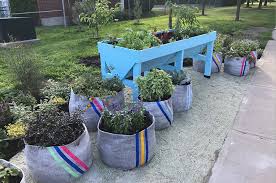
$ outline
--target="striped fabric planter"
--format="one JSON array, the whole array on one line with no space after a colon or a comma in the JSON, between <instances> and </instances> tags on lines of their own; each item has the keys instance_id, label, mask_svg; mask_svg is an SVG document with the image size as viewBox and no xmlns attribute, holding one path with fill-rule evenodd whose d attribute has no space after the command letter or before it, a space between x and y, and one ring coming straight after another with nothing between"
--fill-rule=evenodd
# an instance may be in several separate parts
<instances>
[{"instance_id":1,"label":"striped fabric planter","mask_svg":"<svg viewBox=\"0 0 276 183\"><path fill-rule=\"evenodd\" d=\"M258 60L258 56L257 51L251 51L250 54L253 59L254 60L250 62L250 68L255 68L257 60Z\"/></svg>"},{"instance_id":2,"label":"striped fabric planter","mask_svg":"<svg viewBox=\"0 0 276 183\"><path fill-rule=\"evenodd\" d=\"M143 130L136 134L130 135L115 134L104 131L100 129L100 122L98 126L97 145L100 155L102 161L109 166L115 168L123 169L124 170L128 170L142 166L148 163L153 157L156 144L155 129L155 122L154 117L150 114L151 121L152 119L152 124L147 128Z\"/></svg>"},{"instance_id":3,"label":"striped fabric planter","mask_svg":"<svg viewBox=\"0 0 276 183\"><path fill-rule=\"evenodd\" d=\"M192 84L191 82L185 85L179 85L175 86L175 89L173 94L172 97L173 111L176 112L183 112L189 110L192 106L192 101L193 95L192 88Z\"/></svg>"},{"instance_id":4,"label":"striped fabric planter","mask_svg":"<svg viewBox=\"0 0 276 183\"><path fill-rule=\"evenodd\" d=\"M212 60L212 65L211 72L213 73L217 73L221 71L222 61L223 60L222 53L213 53ZM204 73L205 69L205 62L203 61L193 61L193 70L199 72Z\"/></svg>"},{"instance_id":5,"label":"striped fabric planter","mask_svg":"<svg viewBox=\"0 0 276 183\"><path fill-rule=\"evenodd\" d=\"M161 101L153 102L143 102L143 105L147 111L148 111L154 116L155 120L155 129L157 130L161 130L170 127L173 122L173 112L172 99L170 98L171 99Z\"/></svg>"},{"instance_id":6,"label":"striped fabric planter","mask_svg":"<svg viewBox=\"0 0 276 183\"><path fill-rule=\"evenodd\" d=\"M242 76L246 76L249 72L250 66L250 64L246 57L235 57L233 58L225 58L224 67L224 72L225 72L229 74L242 77Z\"/></svg>"},{"instance_id":7,"label":"striped fabric planter","mask_svg":"<svg viewBox=\"0 0 276 183\"><path fill-rule=\"evenodd\" d=\"M124 106L124 96L123 91L119 92L116 96L110 96L104 97L104 101L100 98L96 97L90 97L88 98L83 96L77 95L71 90L69 105L69 110L70 114L72 114L79 111L81 112L81 116L84 122L88 129L88 131L96 131L99 120L104 109L106 107L110 110L116 109L120 108Z\"/></svg>"},{"instance_id":8,"label":"striped fabric planter","mask_svg":"<svg viewBox=\"0 0 276 183\"><path fill-rule=\"evenodd\" d=\"M73 142L67 145L61 146L44 147L36 146L25 144L25 157L28 168L30 171L34 180L40 183L45 183L60 182L67 183L72 182L87 172L92 164L92 149L89 134L85 126L85 130L81 136Z\"/></svg>"}]
</instances>

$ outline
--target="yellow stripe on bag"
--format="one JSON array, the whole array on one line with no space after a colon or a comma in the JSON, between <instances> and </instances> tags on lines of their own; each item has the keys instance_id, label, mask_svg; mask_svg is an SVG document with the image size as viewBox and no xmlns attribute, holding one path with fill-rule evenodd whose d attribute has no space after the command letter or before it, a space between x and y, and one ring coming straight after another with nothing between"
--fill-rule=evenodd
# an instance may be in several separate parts
<instances>
[{"instance_id":1,"label":"yellow stripe on bag","mask_svg":"<svg viewBox=\"0 0 276 183\"><path fill-rule=\"evenodd\" d=\"M140 147L141 145L140 152L140 166L144 165L145 163L145 136L144 134L145 130L144 130L140 132Z\"/></svg>"}]
</instances>

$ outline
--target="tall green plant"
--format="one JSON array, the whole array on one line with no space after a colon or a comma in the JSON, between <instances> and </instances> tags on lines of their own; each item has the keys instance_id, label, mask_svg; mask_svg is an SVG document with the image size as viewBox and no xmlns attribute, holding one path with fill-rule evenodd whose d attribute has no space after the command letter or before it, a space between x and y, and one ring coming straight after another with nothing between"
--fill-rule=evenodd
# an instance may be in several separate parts
<instances>
[{"instance_id":1,"label":"tall green plant","mask_svg":"<svg viewBox=\"0 0 276 183\"><path fill-rule=\"evenodd\" d=\"M94 30L96 38L99 38L99 33L101 26L105 25L111 22L114 18L115 12L117 9L117 7L115 8L110 7L110 1L106 0L96 0L94 11L90 13L81 13L80 16L80 21L89 25L90 28Z\"/></svg>"},{"instance_id":2,"label":"tall green plant","mask_svg":"<svg viewBox=\"0 0 276 183\"><path fill-rule=\"evenodd\" d=\"M136 81L138 85L140 92L140 96L143 101L150 102L163 100L167 99L172 95L173 89L173 84L170 75L165 72L166 71L154 69L145 76L143 77L139 77Z\"/></svg>"},{"instance_id":3,"label":"tall green plant","mask_svg":"<svg viewBox=\"0 0 276 183\"><path fill-rule=\"evenodd\" d=\"M178 29L182 27L186 27L195 25L199 23L199 21L197 19L196 13L199 11L198 8L190 7L191 6L179 5L175 5L174 8L174 13L176 17L176 23L175 28Z\"/></svg>"}]
</instances>

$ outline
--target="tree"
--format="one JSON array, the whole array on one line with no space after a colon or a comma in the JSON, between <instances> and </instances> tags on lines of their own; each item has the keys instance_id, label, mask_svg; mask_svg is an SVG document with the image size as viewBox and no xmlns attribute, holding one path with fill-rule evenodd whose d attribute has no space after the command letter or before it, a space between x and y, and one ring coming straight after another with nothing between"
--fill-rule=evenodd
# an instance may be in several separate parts
<instances>
[{"instance_id":1,"label":"tree","mask_svg":"<svg viewBox=\"0 0 276 183\"><path fill-rule=\"evenodd\" d=\"M206 1L206 0L202 0L202 14L204 17L205 13Z\"/></svg>"},{"instance_id":2,"label":"tree","mask_svg":"<svg viewBox=\"0 0 276 183\"><path fill-rule=\"evenodd\" d=\"M259 4L258 9L261 9L263 1L264 0L259 0Z\"/></svg>"},{"instance_id":3,"label":"tree","mask_svg":"<svg viewBox=\"0 0 276 183\"><path fill-rule=\"evenodd\" d=\"M267 6L268 0L265 0L264 2L264 6Z\"/></svg>"},{"instance_id":4,"label":"tree","mask_svg":"<svg viewBox=\"0 0 276 183\"><path fill-rule=\"evenodd\" d=\"M109 23L114 19L115 11L119 10L118 9L118 7L112 8L108 5L110 5L110 1L108 0L96 0L94 11L90 13L82 13L80 14L80 18L81 22L86 23L89 25L89 28L94 29L96 37L97 38L99 38L99 33L100 27Z\"/></svg>"},{"instance_id":5,"label":"tree","mask_svg":"<svg viewBox=\"0 0 276 183\"><path fill-rule=\"evenodd\" d=\"M140 19L142 14L142 5L140 0L135 0L134 3L135 3L134 6L134 11L133 11L135 19L136 19L136 23L139 24L140 23Z\"/></svg>"},{"instance_id":6,"label":"tree","mask_svg":"<svg viewBox=\"0 0 276 183\"><path fill-rule=\"evenodd\" d=\"M173 9L173 4L171 0L166 0L165 6L169 8L169 20L168 25L169 29L172 29L172 15L173 11L172 13Z\"/></svg>"},{"instance_id":7,"label":"tree","mask_svg":"<svg viewBox=\"0 0 276 183\"><path fill-rule=\"evenodd\" d=\"M247 6L247 9L250 5L250 0L247 0L246 8Z\"/></svg>"},{"instance_id":8,"label":"tree","mask_svg":"<svg viewBox=\"0 0 276 183\"><path fill-rule=\"evenodd\" d=\"M237 5L236 16L235 21L239 21L240 19L240 12L241 4L241 0L237 0Z\"/></svg>"}]
</instances>

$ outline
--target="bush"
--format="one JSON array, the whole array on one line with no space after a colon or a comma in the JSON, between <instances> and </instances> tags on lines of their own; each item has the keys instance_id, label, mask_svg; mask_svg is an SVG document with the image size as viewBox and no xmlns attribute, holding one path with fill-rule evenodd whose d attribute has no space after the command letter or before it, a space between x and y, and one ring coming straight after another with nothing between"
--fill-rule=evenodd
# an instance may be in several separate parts
<instances>
[{"instance_id":1,"label":"bush","mask_svg":"<svg viewBox=\"0 0 276 183\"><path fill-rule=\"evenodd\" d=\"M137 82L140 92L140 96L143 101L150 102L164 100L170 98L172 94L173 90L173 86L171 78L166 72L161 70L153 69L153 70L143 77L142 76L138 78L136 82Z\"/></svg>"},{"instance_id":2,"label":"bush","mask_svg":"<svg viewBox=\"0 0 276 183\"><path fill-rule=\"evenodd\" d=\"M37 114L36 119L31 122L28 127L25 139L28 144L33 145L46 147L53 146L60 146L68 144L72 142L78 138L82 134L84 130L84 126L83 125L82 120L77 117L78 115L69 116L69 113L62 112L57 110L53 110Z\"/></svg>"},{"instance_id":3,"label":"bush","mask_svg":"<svg viewBox=\"0 0 276 183\"><path fill-rule=\"evenodd\" d=\"M188 38L208 33L210 30L206 27L201 26L197 24L198 25L192 25L190 26L177 28L175 33L176 35L176 40L179 40L184 38Z\"/></svg>"},{"instance_id":4,"label":"bush","mask_svg":"<svg viewBox=\"0 0 276 183\"><path fill-rule=\"evenodd\" d=\"M78 94L84 96L88 97L91 96L96 97L100 97L109 96L109 95L113 96L117 94L117 92L122 91L124 87L122 81L115 77L107 80L105 81L103 80L98 76L93 75L89 73L85 73L74 81L72 85L73 90Z\"/></svg>"},{"instance_id":5,"label":"bush","mask_svg":"<svg viewBox=\"0 0 276 183\"><path fill-rule=\"evenodd\" d=\"M183 85L188 84L192 81L191 80L190 76L187 75L185 71L181 70L179 71L168 71L168 73L171 77L172 79L172 83L175 85Z\"/></svg>"},{"instance_id":6,"label":"bush","mask_svg":"<svg viewBox=\"0 0 276 183\"><path fill-rule=\"evenodd\" d=\"M192 7L183 5L175 5L173 8L175 16L176 16L176 23L175 27L176 29L180 29L184 27L193 26L199 24L199 20L198 22L196 14L199 10L200 9Z\"/></svg>"},{"instance_id":7,"label":"bush","mask_svg":"<svg viewBox=\"0 0 276 183\"><path fill-rule=\"evenodd\" d=\"M151 125L151 122L149 117L146 113L145 109L143 108L141 103L137 103L139 104L131 104L126 108L122 110L113 112L106 110L102 113L102 122L100 128L104 131L112 133L117 134L131 135L139 132Z\"/></svg>"},{"instance_id":8,"label":"bush","mask_svg":"<svg viewBox=\"0 0 276 183\"><path fill-rule=\"evenodd\" d=\"M66 100L70 99L69 98L70 93L70 89L68 85L64 83L55 81L51 79L49 79L44 83L44 87L40 90L41 93L45 98L50 99L54 97L60 97Z\"/></svg>"},{"instance_id":9,"label":"bush","mask_svg":"<svg viewBox=\"0 0 276 183\"><path fill-rule=\"evenodd\" d=\"M155 36L151 33L145 30L135 31L128 29L126 33L123 35L121 40L119 40L117 45L123 47L136 50L141 50L152 47L157 46L161 44L161 41Z\"/></svg>"},{"instance_id":10,"label":"bush","mask_svg":"<svg viewBox=\"0 0 276 183\"><path fill-rule=\"evenodd\" d=\"M17 104L22 104L26 106L32 106L36 105L37 101L33 96L29 93L24 94L22 91L18 91L18 93L13 99L13 101Z\"/></svg>"}]
</instances>

